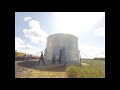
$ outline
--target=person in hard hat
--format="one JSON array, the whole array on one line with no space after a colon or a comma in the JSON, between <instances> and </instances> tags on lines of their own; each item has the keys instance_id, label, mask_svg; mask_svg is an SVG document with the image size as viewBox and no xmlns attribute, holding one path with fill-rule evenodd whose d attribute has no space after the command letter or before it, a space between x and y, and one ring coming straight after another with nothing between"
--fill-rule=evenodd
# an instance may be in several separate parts
<instances>
[{"instance_id":1,"label":"person in hard hat","mask_svg":"<svg viewBox=\"0 0 120 90\"><path fill-rule=\"evenodd\" d=\"M39 59L38 66L40 62L41 61L42 61L44 65L45 65L43 53L41 51L41 55Z\"/></svg>"}]
</instances>

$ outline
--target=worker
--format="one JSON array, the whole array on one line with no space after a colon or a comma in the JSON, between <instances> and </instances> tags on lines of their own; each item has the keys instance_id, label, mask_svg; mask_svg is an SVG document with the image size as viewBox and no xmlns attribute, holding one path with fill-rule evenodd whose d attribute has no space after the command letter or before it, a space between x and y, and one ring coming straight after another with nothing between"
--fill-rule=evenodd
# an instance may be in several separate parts
<instances>
[{"instance_id":1,"label":"worker","mask_svg":"<svg viewBox=\"0 0 120 90\"><path fill-rule=\"evenodd\" d=\"M42 61L44 65L45 65L43 53L41 51L41 55L39 59L38 66L40 62L41 61Z\"/></svg>"},{"instance_id":2,"label":"worker","mask_svg":"<svg viewBox=\"0 0 120 90\"><path fill-rule=\"evenodd\" d=\"M27 54L24 54L24 60L27 60Z\"/></svg>"}]
</instances>

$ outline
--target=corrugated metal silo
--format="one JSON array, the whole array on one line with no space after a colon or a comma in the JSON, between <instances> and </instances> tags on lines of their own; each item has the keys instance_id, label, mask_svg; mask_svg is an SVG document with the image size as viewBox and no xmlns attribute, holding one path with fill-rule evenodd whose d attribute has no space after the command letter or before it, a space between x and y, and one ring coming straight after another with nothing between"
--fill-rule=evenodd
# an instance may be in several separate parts
<instances>
[{"instance_id":1,"label":"corrugated metal silo","mask_svg":"<svg viewBox=\"0 0 120 90\"><path fill-rule=\"evenodd\" d=\"M66 64L76 64L80 63L79 57L78 44L78 38L75 36L69 34L60 33L56 34L55 34L48 36L47 40L46 53L46 60L52 60L52 59L55 53L55 56L60 58L60 55L62 55L61 60L61 64L62 63L64 64L66 61ZM61 53L62 51L62 54Z\"/></svg>"}]
</instances>

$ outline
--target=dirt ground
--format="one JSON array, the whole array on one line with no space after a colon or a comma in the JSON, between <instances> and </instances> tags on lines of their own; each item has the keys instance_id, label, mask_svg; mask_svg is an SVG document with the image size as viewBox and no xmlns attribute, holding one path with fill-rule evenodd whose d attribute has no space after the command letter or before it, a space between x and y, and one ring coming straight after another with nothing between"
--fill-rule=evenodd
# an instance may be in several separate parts
<instances>
[{"instance_id":1,"label":"dirt ground","mask_svg":"<svg viewBox=\"0 0 120 90\"><path fill-rule=\"evenodd\" d=\"M66 78L67 76L66 77L66 72L65 71L66 67L64 67L48 64L50 65L46 64L45 67L41 61L39 66L38 64L38 60L32 59L34 60L19 61L15 61L15 78ZM57 67L59 68L56 68Z\"/></svg>"}]
</instances>

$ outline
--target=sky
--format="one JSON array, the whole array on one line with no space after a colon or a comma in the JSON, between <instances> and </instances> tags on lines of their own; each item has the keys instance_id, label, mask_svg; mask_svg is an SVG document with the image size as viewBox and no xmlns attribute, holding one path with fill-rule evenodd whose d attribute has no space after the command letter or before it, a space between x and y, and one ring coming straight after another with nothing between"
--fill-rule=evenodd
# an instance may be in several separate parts
<instances>
[{"instance_id":1,"label":"sky","mask_svg":"<svg viewBox=\"0 0 120 90\"><path fill-rule=\"evenodd\" d=\"M65 33L75 35L78 39L78 47L81 53L80 53L82 58L90 58L101 57L105 57L105 12L15 12L15 50L29 54L38 55L40 55L40 51L44 51L44 50L46 47L47 37L50 35L58 33Z\"/></svg>"}]
</instances>

